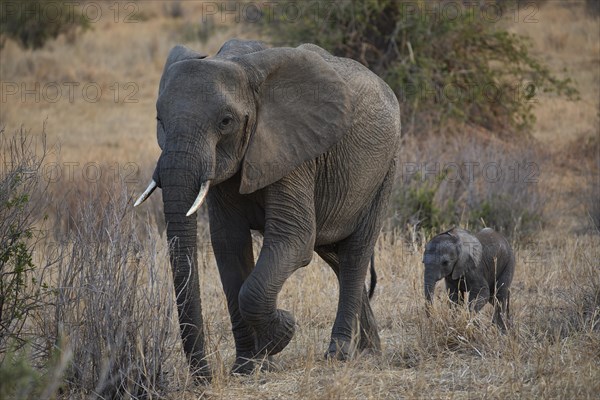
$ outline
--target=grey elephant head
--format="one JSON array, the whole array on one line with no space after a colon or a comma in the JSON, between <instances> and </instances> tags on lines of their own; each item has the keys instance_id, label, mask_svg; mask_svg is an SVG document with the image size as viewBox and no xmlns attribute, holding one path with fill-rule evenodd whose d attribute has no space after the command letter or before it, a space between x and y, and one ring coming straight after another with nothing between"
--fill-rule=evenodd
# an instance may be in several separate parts
<instances>
[{"instance_id":1,"label":"grey elephant head","mask_svg":"<svg viewBox=\"0 0 600 400\"><path fill-rule=\"evenodd\" d=\"M479 240L468 232L457 228L453 228L434 237L426 246L423 258L423 262L425 267L424 278L424 290L427 301L432 302L434 290L436 282L446 277L457 280L464 276L468 269L474 269L479 265L482 255L482 246Z\"/></svg>"},{"instance_id":2,"label":"grey elephant head","mask_svg":"<svg viewBox=\"0 0 600 400\"><path fill-rule=\"evenodd\" d=\"M241 172L240 194L251 193L278 180L302 163L323 153L340 139L343 125L348 124L347 89L338 74L319 56L313 52L287 48L269 49L240 55L240 49L236 46L234 51L223 50L213 58L205 59L199 54L179 46L171 51L161 79L159 96L157 101L158 141L162 151L154 177L164 189L176 181L200 189L203 184L216 185Z\"/></svg>"}]
</instances>

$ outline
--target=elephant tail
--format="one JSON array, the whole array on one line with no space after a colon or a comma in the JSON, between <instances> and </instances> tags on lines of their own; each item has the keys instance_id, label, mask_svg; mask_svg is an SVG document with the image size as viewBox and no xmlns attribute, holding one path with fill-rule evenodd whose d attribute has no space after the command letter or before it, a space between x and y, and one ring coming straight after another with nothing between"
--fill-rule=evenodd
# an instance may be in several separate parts
<instances>
[{"instance_id":1,"label":"elephant tail","mask_svg":"<svg viewBox=\"0 0 600 400\"><path fill-rule=\"evenodd\" d=\"M507 299L506 312L507 322L510 321L510 287L507 291Z\"/></svg>"},{"instance_id":2,"label":"elephant tail","mask_svg":"<svg viewBox=\"0 0 600 400\"><path fill-rule=\"evenodd\" d=\"M374 255L374 251L371 257L370 267L370 271L371 277L368 295L369 300L372 299L377 283L377 275L375 269L375 264L374 259L375 259Z\"/></svg>"}]
</instances>

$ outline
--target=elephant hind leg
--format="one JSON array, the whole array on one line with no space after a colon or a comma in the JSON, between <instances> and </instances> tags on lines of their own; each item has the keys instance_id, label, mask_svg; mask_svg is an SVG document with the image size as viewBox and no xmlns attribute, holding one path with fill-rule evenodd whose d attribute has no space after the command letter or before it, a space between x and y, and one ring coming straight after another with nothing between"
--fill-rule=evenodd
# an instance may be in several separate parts
<instances>
[{"instance_id":1,"label":"elephant hind leg","mask_svg":"<svg viewBox=\"0 0 600 400\"><path fill-rule=\"evenodd\" d=\"M497 325L500 330L505 331L507 328L507 320L506 322L501 314L505 314L504 310L507 308L503 305L500 299L496 299L495 301L494 308L493 322Z\"/></svg>"},{"instance_id":2,"label":"elephant hind leg","mask_svg":"<svg viewBox=\"0 0 600 400\"><path fill-rule=\"evenodd\" d=\"M505 331L507 330L510 324L509 310L510 296L510 288L504 288L504 290L498 290L495 298L494 305L494 309L493 322L497 325L500 330Z\"/></svg>"},{"instance_id":3,"label":"elephant hind leg","mask_svg":"<svg viewBox=\"0 0 600 400\"><path fill-rule=\"evenodd\" d=\"M503 331L509 328L510 324L509 306L510 300L510 285L512 278L514 268L505 268L501 275L497 279L495 291L494 313L493 322Z\"/></svg>"},{"instance_id":4,"label":"elephant hind leg","mask_svg":"<svg viewBox=\"0 0 600 400\"><path fill-rule=\"evenodd\" d=\"M382 183L369 206L365 209L360 222L355 231L337 244L338 270L337 274L340 288L337 314L332 331L332 339L326 356L331 358L344 359L351 357L354 349L353 340L359 336L359 340L356 346L374 347L378 352L380 348L380 342L374 317L370 305L364 282L374 247L380 232L385 214L395 171L395 164L392 164ZM364 321L366 327L358 329L357 325Z\"/></svg>"},{"instance_id":5,"label":"elephant hind leg","mask_svg":"<svg viewBox=\"0 0 600 400\"><path fill-rule=\"evenodd\" d=\"M375 318L370 303L369 296L365 287L362 294L362 303L359 322L359 337L357 348L361 351L366 350L378 353L381 351L381 343ZM319 255L332 269L338 278L339 281L340 269L340 263L338 255L332 248L319 248L316 250Z\"/></svg>"}]
</instances>

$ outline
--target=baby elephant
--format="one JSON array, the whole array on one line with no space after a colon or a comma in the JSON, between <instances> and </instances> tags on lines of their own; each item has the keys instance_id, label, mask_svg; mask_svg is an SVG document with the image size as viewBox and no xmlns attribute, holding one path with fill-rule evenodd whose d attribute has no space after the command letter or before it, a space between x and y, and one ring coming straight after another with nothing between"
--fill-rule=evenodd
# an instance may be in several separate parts
<instances>
[{"instance_id":1,"label":"baby elephant","mask_svg":"<svg viewBox=\"0 0 600 400\"><path fill-rule=\"evenodd\" d=\"M456 303L463 300L465 292L469 292L469 306L477 313L488 301L495 306L493 320L502 331L508 327L501 314L505 313L508 321L509 313L509 290L515 267L515 260L512 248L504 237L490 228L486 228L473 235L464 229L454 228L434 237L426 246L423 261L425 266L424 281L425 296L428 302L432 303L435 286L436 282L444 278L451 301Z\"/></svg>"}]
</instances>

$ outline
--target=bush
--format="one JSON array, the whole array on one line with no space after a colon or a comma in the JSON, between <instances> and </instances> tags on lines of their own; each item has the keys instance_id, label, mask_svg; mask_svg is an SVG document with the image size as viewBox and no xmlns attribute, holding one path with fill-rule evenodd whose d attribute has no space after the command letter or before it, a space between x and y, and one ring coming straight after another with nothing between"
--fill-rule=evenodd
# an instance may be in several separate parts
<instances>
[{"instance_id":1,"label":"bush","mask_svg":"<svg viewBox=\"0 0 600 400\"><path fill-rule=\"evenodd\" d=\"M182 6L181 1L173 1L169 2L165 2L163 5L163 14L171 18L182 18L184 15L184 11Z\"/></svg>"},{"instance_id":2,"label":"bush","mask_svg":"<svg viewBox=\"0 0 600 400\"><path fill-rule=\"evenodd\" d=\"M167 251L156 229L152 210L133 209L132 195L123 180L111 173L103 173L101 179L91 182L82 175L74 174L72 179L60 182L60 187L48 197L53 204L52 213L56 220L50 234L54 242L45 252L56 252L58 260L47 283L53 288L43 317L44 325L39 327L39 335L55 342L65 336L64 346L59 349L72 352L71 362L63 377L66 391L74 397L91 393L102 398L160 398L168 392L181 389L187 382L174 381L173 376L185 376L188 366L181 350L173 287ZM160 203L160 195L148 201Z\"/></svg>"},{"instance_id":3,"label":"bush","mask_svg":"<svg viewBox=\"0 0 600 400\"><path fill-rule=\"evenodd\" d=\"M472 136L455 136L442 140L426 140L414 137L406 139L399 156L400 161L397 182L393 191L390 208L395 210L391 220L392 228L396 227L409 232L423 230L426 237L455 225L468 226L474 230L489 226L514 239L529 236L545 223L543 211L546 200L545 194L539 189L538 184L543 166L534 144L511 146L498 141L485 140Z\"/></svg>"},{"instance_id":4,"label":"bush","mask_svg":"<svg viewBox=\"0 0 600 400\"><path fill-rule=\"evenodd\" d=\"M584 203L589 220L589 223L591 227L595 232L600 233L600 177L597 175L592 175L592 177L588 178L588 186L584 193Z\"/></svg>"},{"instance_id":5,"label":"bush","mask_svg":"<svg viewBox=\"0 0 600 400\"><path fill-rule=\"evenodd\" d=\"M32 256L39 231L35 224L39 222L34 212L35 208L30 199L40 184L39 174L45 154L45 145L40 156L35 153L36 149L29 135L21 128L13 137L6 137L3 127L0 131L0 164L2 168L0 178L0 354L4 354L7 350L10 342L18 349L26 342L21 333L26 320L30 313L41 306L42 287L36 279L36 268Z\"/></svg>"},{"instance_id":6,"label":"bush","mask_svg":"<svg viewBox=\"0 0 600 400\"><path fill-rule=\"evenodd\" d=\"M55 233L57 241L55 248L61 257L54 269L56 279L51 286L56 287L51 303L53 307L47 310L48 335L68 336L68 347L72 353L71 365L64 378L70 394L92 393L103 398L140 397L156 397L170 388L168 377L174 373L172 359L179 356L182 361L174 304L173 284L162 260L167 263L166 249L158 250L154 228L138 223L139 217L133 210L131 198L124 183L119 180L115 182L100 181L93 183L77 180L73 183L81 188L76 191L68 191L66 197L77 196L77 211L65 210L60 214L70 220L62 234ZM65 198L61 203L68 209L73 202Z\"/></svg>"},{"instance_id":7,"label":"bush","mask_svg":"<svg viewBox=\"0 0 600 400\"><path fill-rule=\"evenodd\" d=\"M30 0L12 1L1 0L0 5L0 49L4 40L1 36L9 37L19 42L23 47L36 49L42 47L47 40L54 38L61 34L74 35L79 28L84 30L89 28L89 20L80 12L74 11L74 2L48 2L40 0Z\"/></svg>"},{"instance_id":8,"label":"bush","mask_svg":"<svg viewBox=\"0 0 600 400\"><path fill-rule=\"evenodd\" d=\"M40 338L34 330L31 321L47 307L46 296L52 292L42 280L43 275L57 260L48 254L37 266L32 255L40 249L44 232L42 228L44 205L40 200L48 188L41 179L42 166L48 154L45 139L45 125L41 135L41 146L37 147L33 136L22 128L11 136L6 136L4 128L0 129L0 232L0 398L49 398L55 394L61 384L60 378L68 363L69 352L58 351L48 337Z\"/></svg>"},{"instance_id":9,"label":"bush","mask_svg":"<svg viewBox=\"0 0 600 400\"><path fill-rule=\"evenodd\" d=\"M500 23L491 23L486 4L475 6L476 2L438 1L434 2L409 0L369 0L336 2L312 1L300 6L300 18L289 22L287 15L275 15L275 21L267 27L277 44L296 45L303 42L312 42L325 48L334 54L358 60L380 76L392 87L401 103L404 130L422 132L450 120L478 125L499 133L503 130L526 131L534 122L532 98L543 92L555 92L574 100L578 94L570 79L560 79L552 75L548 69L530 53L529 40L503 30Z\"/></svg>"},{"instance_id":10,"label":"bush","mask_svg":"<svg viewBox=\"0 0 600 400\"><path fill-rule=\"evenodd\" d=\"M7 399L32 399L34 398L45 399L53 398L57 393L62 385L62 375L67 367L70 359L70 352L65 352L55 351L48 363L45 373L34 367L31 361L32 355L22 349L17 350L11 347L4 355L0 364L0 398Z\"/></svg>"},{"instance_id":11,"label":"bush","mask_svg":"<svg viewBox=\"0 0 600 400\"><path fill-rule=\"evenodd\" d=\"M142 217L133 211L131 196L122 180L107 181L115 176L91 183L76 176L71 180L58 182L57 189L44 183L43 174L47 152L44 140L41 154L37 154L34 137L22 129L8 139L0 130L0 164L3 168L0 180L0 321L0 398L51 398L61 388L73 396L94 394L103 398L156 397L173 388L170 378L179 370L188 368L181 350L172 282L169 273L167 249L157 248L158 234L153 226L141 223ZM42 230L45 210L51 213L52 230Z\"/></svg>"},{"instance_id":12,"label":"bush","mask_svg":"<svg viewBox=\"0 0 600 400\"><path fill-rule=\"evenodd\" d=\"M445 174L441 173L437 174L430 179L425 177L421 171L404 177L402 185L402 190L396 190L394 198L395 218L398 226L405 227L411 227L411 230L424 230L428 236L436 231L441 226L447 226L452 224L454 215L453 198L442 204L436 201L436 195L445 178Z\"/></svg>"}]
</instances>

